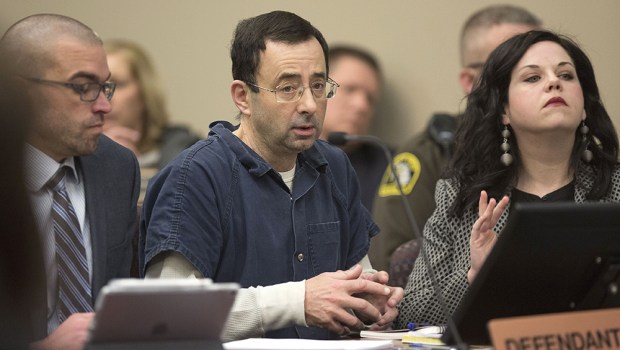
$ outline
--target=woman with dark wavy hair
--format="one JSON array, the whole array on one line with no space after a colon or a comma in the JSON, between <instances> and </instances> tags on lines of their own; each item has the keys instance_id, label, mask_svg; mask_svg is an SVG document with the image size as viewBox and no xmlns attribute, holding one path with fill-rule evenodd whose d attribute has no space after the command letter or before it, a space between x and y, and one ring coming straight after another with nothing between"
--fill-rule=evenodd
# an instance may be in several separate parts
<instances>
[{"instance_id":1,"label":"woman with dark wavy hair","mask_svg":"<svg viewBox=\"0 0 620 350\"><path fill-rule=\"evenodd\" d=\"M435 196L437 208L424 229L424 248L450 312L454 311L505 226L511 204L517 202L556 201L620 201L620 174L618 164L618 141L616 131L601 100L591 62L577 44L567 37L546 31L532 31L511 38L498 47L488 59L478 84L468 97L467 107L456 135L456 147L454 157L444 179L438 181ZM434 293L424 260L418 258L399 308L400 313L395 326L400 327L411 321L440 324L447 321Z\"/></svg>"}]
</instances>

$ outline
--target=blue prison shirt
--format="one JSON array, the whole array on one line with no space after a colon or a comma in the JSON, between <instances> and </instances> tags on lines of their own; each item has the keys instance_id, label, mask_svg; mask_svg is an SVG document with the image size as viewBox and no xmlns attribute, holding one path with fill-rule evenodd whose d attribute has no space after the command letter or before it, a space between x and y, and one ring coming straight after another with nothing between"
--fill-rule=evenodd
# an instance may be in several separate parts
<instances>
[{"instance_id":1,"label":"blue prison shirt","mask_svg":"<svg viewBox=\"0 0 620 350\"><path fill-rule=\"evenodd\" d=\"M347 156L338 148L318 139L310 149L299 154L291 193L277 171L232 133L236 127L227 122L217 122L212 124L208 138L197 143L182 153L150 181L145 198L141 227L140 256L140 271L144 273L146 265L161 252L172 251L180 253L204 275L216 282L237 282L244 288L255 286L265 286L308 279L321 273L351 268L367 254L371 237L377 234L379 230L360 200L359 184ZM301 327L291 327L266 333L267 337L335 338L324 329Z\"/></svg>"}]
</instances>

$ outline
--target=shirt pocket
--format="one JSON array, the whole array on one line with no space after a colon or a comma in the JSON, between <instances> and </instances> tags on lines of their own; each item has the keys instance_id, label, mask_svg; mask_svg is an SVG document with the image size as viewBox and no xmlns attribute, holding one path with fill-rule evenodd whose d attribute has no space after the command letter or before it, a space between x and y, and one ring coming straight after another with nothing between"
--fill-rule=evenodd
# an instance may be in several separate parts
<instances>
[{"instance_id":1,"label":"shirt pocket","mask_svg":"<svg viewBox=\"0 0 620 350\"><path fill-rule=\"evenodd\" d=\"M332 272L339 269L341 264L341 258L340 249L341 245L340 228L340 221L332 222L310 224L307 225L308 235L309 251L313 272L317 275L324 272Z\"/></svg>"}]
</instances>

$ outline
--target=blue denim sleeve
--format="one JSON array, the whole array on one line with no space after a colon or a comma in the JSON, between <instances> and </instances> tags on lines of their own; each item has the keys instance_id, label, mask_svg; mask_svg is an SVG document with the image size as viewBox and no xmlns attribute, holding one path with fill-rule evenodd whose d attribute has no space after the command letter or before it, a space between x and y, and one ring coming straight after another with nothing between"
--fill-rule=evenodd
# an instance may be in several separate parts
<instances>
[{"instance_id":1,"label":"blue denim sleeve","mask_svg":"<svg viewBox=\"0 0 620 350\"><path fill-rule=\"evenodd\" d=\"M206 277L213 277L219 259L222 245L222 233L221 229L218 198L226 198L217 193L226 184L222 184L224 176L213 174L206 165L210 160L210 151L205 147L192 147L189 151L184 153L151 179L144 202L144 212L141 225L141 240L143 240L143 261L140 266L141 272L145 271L146 266L154 257L163 252L172 251L180 253Z\"/></svg>"}]
</instances>

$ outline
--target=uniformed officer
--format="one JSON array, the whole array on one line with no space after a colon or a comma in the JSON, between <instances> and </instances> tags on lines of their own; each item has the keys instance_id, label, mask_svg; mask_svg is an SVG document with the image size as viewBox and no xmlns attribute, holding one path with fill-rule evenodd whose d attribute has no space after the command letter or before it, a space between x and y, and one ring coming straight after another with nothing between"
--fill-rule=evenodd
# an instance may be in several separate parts
<instances>
[{"instance_id":1,"label":"uniformed officer","mask_svg":"<svg viewBox=\"0 0 620 350\"><path fill-rule=\"evenodd\" d=\"M426 129L421 133L414 136L400 147L394 159L397 175L406 197L411 207L417 226L421 233L426 220L431 216L435 208L434 194L435 184L448 164L453 146L453 136L458 123L458 118L439 112L432 117ZM543 22L525 9L510 5L494 5L482 9L472 15L465 24L461 32L460 48L462 69L459 74L459 81L465 94L469 94L477 80L487 57L500 43L514 35L541 27ZM372 240L369 254L373 267L382 270L388 270L390 266L390 259L394 251L402 244L415 238L414 233L408 218L392 171L388 168L385 173L378 191L373 210L373 215L382 232ZM409 250L398 264L406 264L408 268L399 267L399 274L408 274L418 253ZM391 278L399 279L392 271Z\"/></svg>"}]
</instances>

